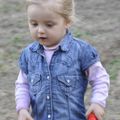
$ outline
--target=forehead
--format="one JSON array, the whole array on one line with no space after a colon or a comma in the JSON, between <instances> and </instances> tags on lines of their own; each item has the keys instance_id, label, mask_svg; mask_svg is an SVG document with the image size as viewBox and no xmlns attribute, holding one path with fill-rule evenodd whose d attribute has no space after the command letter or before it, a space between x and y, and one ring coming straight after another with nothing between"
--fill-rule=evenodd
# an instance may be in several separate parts
<instances>
[{"instance_id":1,"label":"forehead","mask_svg":"<svg viewBox=\"0 0 120 120\"><path fill-rule=\"evenodd\" d=\"M47 5L42 5L32 4L28 6L27 10L28 18L31 19L55 19L61 17L63 16L61 16L56 12L55 11L52 7L51 5L51 7Z\"/></svg>"}]
</instances>

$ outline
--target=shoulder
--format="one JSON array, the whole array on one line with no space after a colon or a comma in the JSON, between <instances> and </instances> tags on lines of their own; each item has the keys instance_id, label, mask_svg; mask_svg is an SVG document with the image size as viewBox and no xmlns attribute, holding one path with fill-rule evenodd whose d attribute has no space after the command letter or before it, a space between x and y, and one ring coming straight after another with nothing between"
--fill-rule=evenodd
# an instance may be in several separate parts
<instances>
[{"instance_id":1,"label":"shoulder","mask_svg":"<svg viewBox=\"0 0 120 120\"><path fill-rule=\"evenodd\" d=\"M36 42L33 42L29 44L21 50L20 55L20 59L18 60L26 60L26 62L29 58L32 52L31 49L35 47L36 46Z\"/></svg>"},{"instance_id":2,"label":"shoulder","mask_svg":"<svg viewBox=\"0 0 120 120\"><path fill-rule=\"evenodd\" d=\"M87 57L85 58L91 57L89 58L95 57L93 56L99 57L99 53L96 48L86 41L84 40L73 37L73 44L74 48L76 48L79 52L80 50L81 55Z\"/></svg>"},{"instance_id":3,"label":"shoulder","mask_svg":"<svg viewBox=\"0 0 120 120\"><path fill-rule=\"evenodd\" d=\"M72 44L79 49L83 50L86 49L93 49L94 48L91 44L86 41L85 40L73 37L73 39Z\"/></svg>"},{"instance_id":4,"label":"shoulder","mask_svg":"<svg viewBox=\"0 0 120 120\"><path fill-rule=\"evenodd\" d=\"M80 57L79 57L81 61L82 71L83 69L83 71L87 69L92 65L98 61L100 61L99 53L98 52L95 47L94 47L89 43L83 40L77 38L73 38L73 41L74 47L75 45L78 50L79 52L80 50Z\"/></svg>"},{"instance_id":5,"label":"shoulder","mask_svg":"<svg viewBox=\"0 0 120 120\"><path fill-rule=\"evenodd\" d=\"M22 52L24 52L26 54L30 52L31 52L32 49L36 47L38 43L35 41L29 44L24 48L23 47Z\"/></svg>"}]
</instances>

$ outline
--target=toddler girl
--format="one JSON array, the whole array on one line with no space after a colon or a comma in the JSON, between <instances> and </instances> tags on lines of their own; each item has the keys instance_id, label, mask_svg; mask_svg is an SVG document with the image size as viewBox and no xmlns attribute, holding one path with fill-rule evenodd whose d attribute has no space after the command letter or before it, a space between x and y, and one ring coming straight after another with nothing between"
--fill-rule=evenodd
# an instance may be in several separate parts
<instances>
[{"instance_id":1,"label":"toddler girl","mask_svg":"<svg viewBox=\"0 0 120 120\"><path fill-rule=\"evenodd\" d=\"M109 77L106 71L102 65L98 54L95 48L94 48L88 43L80 39L74 38L69 29L74 19L74 0L27 0L27 9L28 21L30 32L34 42L27 46L22 52L20 56L19 62L20 70L16 84L15 96L16 102L16 109L18 113L18 119L21 120L83 120L87 120L88 115L92 112L95 114L98 120L102 120L103 115L106 104L106 99L108 95L109 83ZM89 82L92 87L92 94L90 102L90 106L86 113L84 102L84 98L88 82ZM30 114L30 106L32 110Z\"/></svg>"}]
</instances>

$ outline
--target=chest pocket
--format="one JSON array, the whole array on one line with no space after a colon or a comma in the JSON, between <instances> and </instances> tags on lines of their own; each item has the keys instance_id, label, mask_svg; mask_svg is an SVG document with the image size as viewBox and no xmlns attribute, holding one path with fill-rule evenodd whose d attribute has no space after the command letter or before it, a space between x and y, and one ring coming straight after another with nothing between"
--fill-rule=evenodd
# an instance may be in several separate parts
<instances>
[{"instance_id":1,"label":"chest pocket","mask_svg":"<svg viewBox=\"0 0 120 120\"><path fill-rule=\"evenodd\" d=\"M76 83L77 82L79 78L75 76L58 76L58 82L60 90L64 93L62 94L68 95L75 89Z\"/></svg>"},{"instance_id":2,"label":"chest pocket","mask_svg":"<svg viewBox=\"0 0 120 120\"><path fill-rule=\"evenodd\" d=\"M36 95L39 91L40 93L42 81L41 79L42 79L40 74L34 74L28 77L28 78L30 86L30 92L34 95Z\"/></svg>"}]
</instances>

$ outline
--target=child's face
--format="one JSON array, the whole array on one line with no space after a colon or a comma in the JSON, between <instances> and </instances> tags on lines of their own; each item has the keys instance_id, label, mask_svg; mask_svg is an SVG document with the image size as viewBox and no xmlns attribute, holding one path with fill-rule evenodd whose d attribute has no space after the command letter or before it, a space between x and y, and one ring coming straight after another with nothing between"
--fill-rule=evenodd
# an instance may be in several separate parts
<instances>
[{"instance_id":1,"label":"child's face","mask_svg":"<svg viewBox=\"0 0 120 120\"><path fill-rule=\"evenodd\" d=\"M28 6L28 20L30 32L33 39L37 40L43 45L49 47L51 47L59 43L62 38L63 38L66 33L66 29L68 28L69 24L63 17L52 10L48 9L47 7L36 5L35 4L33 5Z\"/></svg>"}]
</instances>

